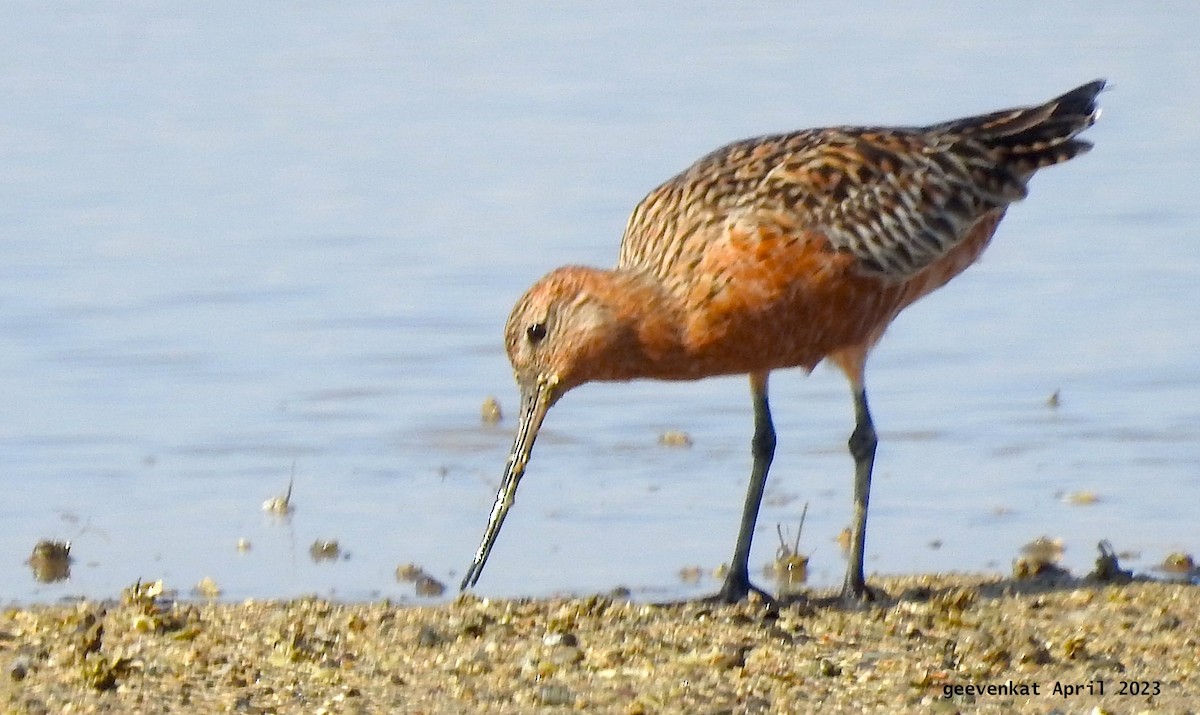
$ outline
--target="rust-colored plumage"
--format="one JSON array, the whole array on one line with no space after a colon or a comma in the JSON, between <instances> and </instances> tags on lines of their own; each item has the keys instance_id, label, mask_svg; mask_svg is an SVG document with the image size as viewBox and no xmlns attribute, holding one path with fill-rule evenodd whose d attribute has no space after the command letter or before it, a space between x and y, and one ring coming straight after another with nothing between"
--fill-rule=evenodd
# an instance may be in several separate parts
<instances>
[{"instance_id":1,"label":"rust-colored plumage","mask_svg":"<svg viewBox=\"0 0 1200 715\"><path fill-rule=\"evenodd\" d=\"M749 547L776 439L767 402L767 376L772 370L796 366L810 371L826 358L841 367L852 384L857 422L849 444L856 463L854 528L844 596L855 599L870 595L863 578L866 512L876 441L862 381L867 355L899 311L948 281L980 257L1009 204L1025 197L1027 182L1036 170L1071 159L1092 146L1076 137L1099 117L1095 101L1105 82L1097 80L1040 105L913 128L846 127L815 129L736 142L715 151L651 192L634 210L626 229L615 270L565 266L542 278L518 301L506 325L506 348L522 393L519 430L483 541L462 585L475 584L511 504L545 413L568 390L586 382L643 378L686 380L740 372L750 374L756 426L752 447L754 465L734 558L720 596L735 601L755 589L748 580Z\"/></svg>"}]
</instances>

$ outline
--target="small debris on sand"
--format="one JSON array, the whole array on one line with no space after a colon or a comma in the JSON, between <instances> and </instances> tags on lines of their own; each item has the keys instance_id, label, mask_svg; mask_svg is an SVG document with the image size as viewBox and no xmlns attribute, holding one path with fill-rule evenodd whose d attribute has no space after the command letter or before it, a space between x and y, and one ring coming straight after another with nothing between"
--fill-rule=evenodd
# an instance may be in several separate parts
<instances>
[{"instance_id":1,"label":"small debris on sand","mask_svg":"<svg viewBox=\"0 0 1200 715\"><path fill-rule=\"evenodd\" d=\"M485 424L493 425L499 423L503 417L501 407L499 402L495 397L489 396L483 402L481 406L481 421Z\"/></svg>"},{"instance_id":2,"label":"small debris on sand","mask_svg":"<svg viewBox=\"0 0 1200 715\"><path fill-rule=\"evenodd\" d=\"M690 436L687 432L680 430L668 430L663 432L659 435L658 442L661 446L687 448L692 446L693 442Z\"/></svg>"},{"instance_id":3,"label":"small debris on sand","mask_svg":"<svg viewBox=\"0 0 1200 715\"><path fill-rule=\"evenodd\" d=\"M1193 712L1200 686L1193 622L1200 609L1200 587L1138 580L1123 585L1074 579L1053 583L957 574L872 578L871 583L890 596L868 606L844 607L831 589L789 605L688 603L659 606L603 596L562 599L484 599L468 594L442 604L340 603L310 597L285 601L178 601L166 595L161 583L137 584L116 600L5 607L0 614L0 712L147 713L240 712L302 713L427 712L551 713L766 712L1010 713L1015 712ZM1119 682L1149 683L1158 691L1151 702L1119 694ZM964 685L1031 685L999 695L961 695ZM1100 678L1104 693L1083 689L1065 697L1054 685L1088 683Z\"/></svg>"},{"instance_id":4,"label":"small debris on sand","mask_svg":"<svg viewBox=\"0 0 1200 715\"><path fill-rule=\"evenodd\" d=\"M67 541L60 541L43 539L35 545L30 557L26 562L31 568L35 579L40 583L52 583L67 580L70 576L70 567L72 560L70 556L71 543Z\"/></svg>"},{"instance_id":5,"label":"small debris on sand","mask_svg":"<svg viewBox=\"0 0 1200 715\"><path fill-rule=\"evenodd\" d=\"M411 562L398 566L395 573L397 581L413 583L415 593L419 596L429 598L439 597L444 594L446 587L442 582L430 575L422 568Z\"/></svg>"},{"instance_id":6,"label":"small debris on sand","mask_svg":"<svg viewBox=\"0 0 1200 715\"><path fill-rule=\"evenodd\" d=\"M294 506L291 501L294 482L294 478L288 480L289 481L286 493L284 495L270 498L263 502L262 506L262 510L274 516L280 517L284 517L288 516L294 512Z\"/></svg>"},{"instance_id":7,"label":"small debris on sand","mask_svg":"<svg viewBox=\"0 0 1200 715\"><path fill-rule=\"evenodd\" d=\"M331 561L338 559L341 555L341 551L340 546L337 540L327 540L317 539L311 546L309 551L311 559L315 562Z\"/></svg>"}]
</instances>

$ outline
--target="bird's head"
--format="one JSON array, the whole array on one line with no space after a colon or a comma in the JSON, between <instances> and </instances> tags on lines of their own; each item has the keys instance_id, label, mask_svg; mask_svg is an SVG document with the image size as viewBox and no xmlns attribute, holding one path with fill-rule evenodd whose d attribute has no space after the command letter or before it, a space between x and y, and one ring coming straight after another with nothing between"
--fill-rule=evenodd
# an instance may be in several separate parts
<instances>
[{"instance_id":1,"label":"bird's head","mask_svg":"<svg viewBox=\"0 0 1200 715\"><path fill-rule=\"evenodd\" d=\"M506 351L523 395L531 391L538 392L548 408L569 390L591 380L610 378L612 364L620 353L623 329L606 288L611 272L574 266L556 269L534 284L514 306L505 328Z\"/></svg>"},{"instance_id":2,"label":"bird's head","mask_svg":"<svg viewBox=\"0 0 1200 715\"><path fill-rule=\"evenodd\" d=\"M542 423L550 407L572 388L593 380L627 379L638 376L639 363L644 361L645 354L639 329L646 305L640 304L637 287L626 277L615 272L574 266L556 269L535 283L516 304L505 327L505 345L521 395L517 431L497 496L481 544L462 584L464 589L476 582L512 502Z\"/></svg>"}]
</instances>

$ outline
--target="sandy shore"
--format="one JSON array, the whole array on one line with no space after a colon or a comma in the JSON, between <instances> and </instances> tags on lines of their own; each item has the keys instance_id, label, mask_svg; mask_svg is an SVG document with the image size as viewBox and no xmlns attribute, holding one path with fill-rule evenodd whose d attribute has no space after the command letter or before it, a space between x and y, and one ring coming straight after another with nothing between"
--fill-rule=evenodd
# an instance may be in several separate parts
<instances>
[{"instance_id":1,"label":"sandy shore","mask_svg":"<svg viewBox=\"0 0 1200 715\"><path fill-rule=\"evenodd\" d=\"M1070 580L1031 582L980 576L941 575L876 579L887 595L878 605L851 610L811 597L784 607L638 604L604 598L503 601L464 596L448 604L419 607L381 603L347 604L314 599L233 604L171 601L149 586L128 590L116 601L6 609L0 617L0 706L4 713L479 713L649 713L936 712L1186 713L1200 711L1200 587L1145 582L1117 585Z\"/></svg>"}]
</instances>

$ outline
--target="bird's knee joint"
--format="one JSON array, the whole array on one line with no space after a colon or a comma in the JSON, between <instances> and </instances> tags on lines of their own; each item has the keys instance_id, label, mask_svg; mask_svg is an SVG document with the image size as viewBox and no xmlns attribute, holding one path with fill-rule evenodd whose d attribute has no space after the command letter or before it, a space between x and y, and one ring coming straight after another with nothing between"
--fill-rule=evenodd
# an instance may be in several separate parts
<instances>
[{"instance_id":1,"label":"bird's knee joint","mask_svg":"<svg viewBox=\"0 0 1200 715\"><path fill-rule=\"evenodd\" d=\"M848 442L849 450L856 459L860 459L873 457L878 443L877 435L872 425L858 425L852 433Z\"/></svg>"},{"instance_id":2,"label":"bird's knee joint","mask_svg":"<svg viewBox=\"0 0 1200 715\"><path fill-rule=\"evenodd\" d=\"M751 444L753 454L758 457L769 459L773 457L776 444L776 436L773 430L767 431L759 431L754 434Z\"/></svg>"}]
</instances>

